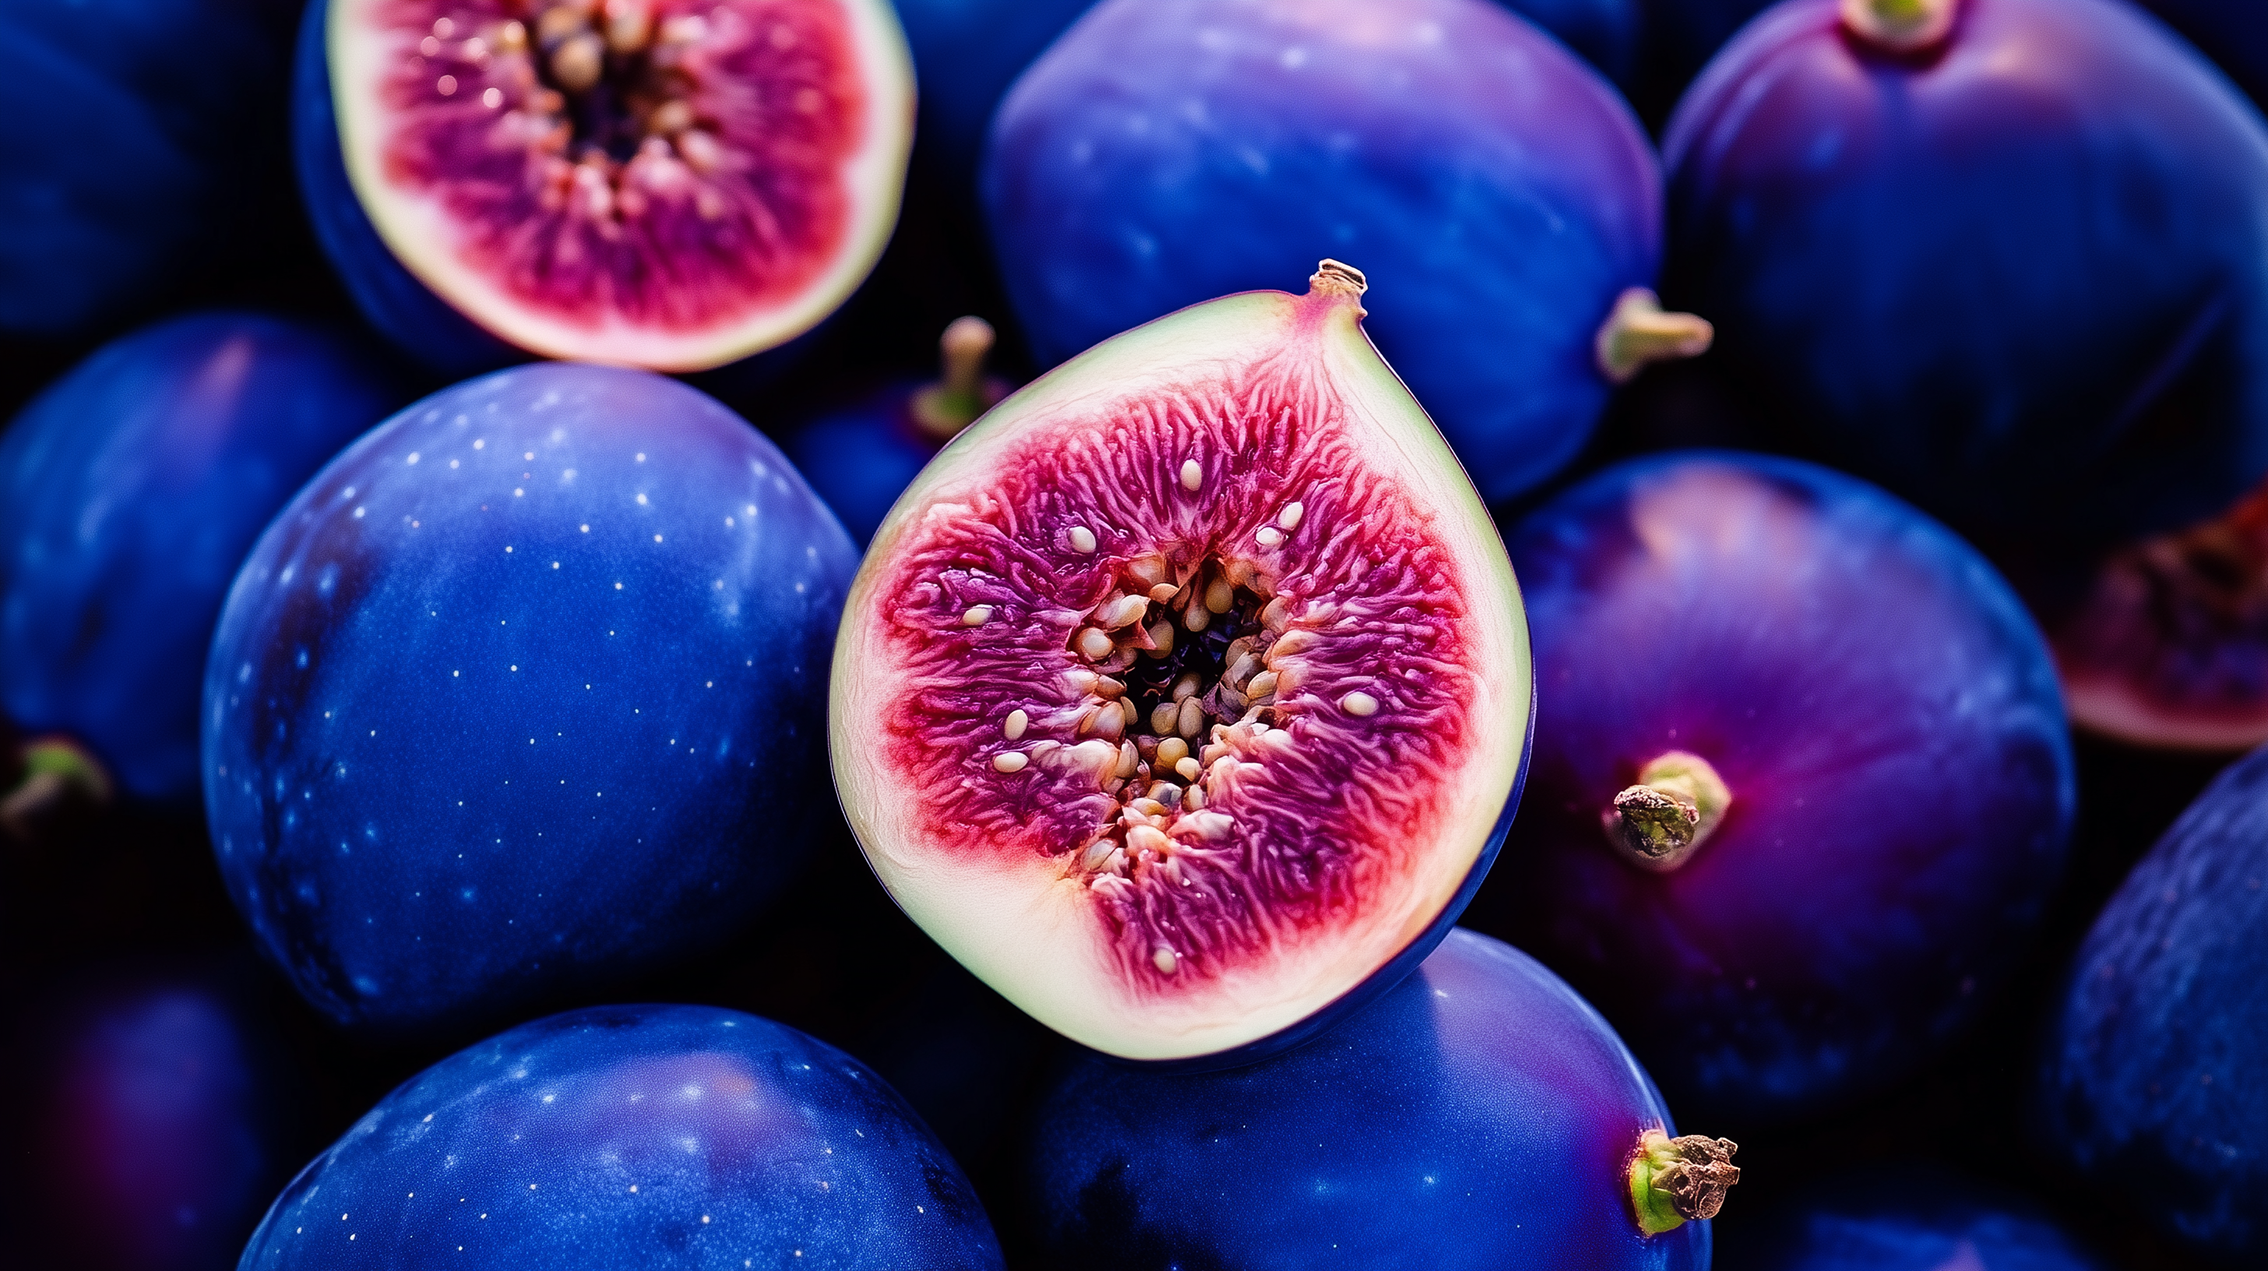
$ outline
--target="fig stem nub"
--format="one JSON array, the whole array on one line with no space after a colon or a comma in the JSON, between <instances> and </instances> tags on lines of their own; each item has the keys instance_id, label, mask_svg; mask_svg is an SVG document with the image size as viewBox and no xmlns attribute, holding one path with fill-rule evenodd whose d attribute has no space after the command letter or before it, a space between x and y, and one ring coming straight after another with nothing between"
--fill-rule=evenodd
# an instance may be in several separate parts
<instances>
[{"instance_id":1,"label":"fig stem nub","mask_svg":"<svg viewBox=\"0 0 2268 1271\"><path fill-rule=\"evenodd\" d=\"M1634 863L1653 872L1673 871L1693 855L1720 822L1733 796L1710 762L1689 752L1675 750L1663 753L1640 769L1637 783L1619 792L1601 816L1609 840Z\"/></svg>"},{"instance_id":2,"label":"fig stem nub","mask_svg":"<svg viewBox=\"0 0 2268 1271\"><path fill-rule=\"evenodd\" d=\"M19 752L20 779L14 787L0 792L0 830L30 843L40 823L55 810L78 798L97 806L108 803L112 791L109 776L93 756L73 742L57 736L28 742ZM0 769L0 780L4 780L5 769Z\"/></svg>"},{"instance_id":3,"label":"fig stem nub","mask_svg":"<svg viewBox=\"0 0 2268 1271\"><path fill-rule=\"evenodd\" d=\"M1631 288L1622 292L1595 339L1595 358L1602 373L1614 384L1626 383L1653 362L1694 357L1708 351L1713 341L1713 324L1696 315L1663 310L1655 293L1647 288Z\"/></svg>"},{"instance_id":4,"label":"fig stem nub","mask_svg":"<svg viewBox=\"0 0 2268 1271\"><path fill-rule=\"evenodd\" d=\"M914 420L926 432L941 439L951 439L991 407L994 399L984 373L985 362L996 341L996 330L981 317L970 315L955 319L940 336L941 377L938 383L924 387L916 394L911 407Z\"/></svg>"},{"instance_id":5,"label":"fig stem nub","mask_svg":"<svg viewBox=\"0 0 2268 1271\"><path fill-rule=\"evenodd\" d=\"M1642 1133L1626 1174L1635 1216L1643 1233L1650 1236L1673 1230L1687 1221L1713 1218L1720 1211L1728 1189L1739 1181L1741 1170L1730 1162L1738 1147L1730 1140L1690 1134L1672 1139L1657 1127Z\"/></svg>"},{"instance_id":6,"label":"fig stem nub","mask_svg":"<svg viewBox=\"0 0 2268 1271\"><path fill-rule=\"evenodd\" d=\"M1320 261L1316 273L1310 277L1309 296L1354 300L1367 292L1367 280L1362 271L1348 264L1329 258ZM1356 304L1357 314L1362 316L1362 309Z\"/></svg>"},{"instance_id":7,"label":"fig stem nub","mask_svg":"<svg viewBox=\"0 0 2268 1271\"><path fill-rule=\"evenodd\" d=\"M1897 54L1908 54L1928 49L1945 38L1953 27L1959 0L1841 0L1840 17L1842 25L1854 38L1884 51Z\"/></svg>"}]
</instances>

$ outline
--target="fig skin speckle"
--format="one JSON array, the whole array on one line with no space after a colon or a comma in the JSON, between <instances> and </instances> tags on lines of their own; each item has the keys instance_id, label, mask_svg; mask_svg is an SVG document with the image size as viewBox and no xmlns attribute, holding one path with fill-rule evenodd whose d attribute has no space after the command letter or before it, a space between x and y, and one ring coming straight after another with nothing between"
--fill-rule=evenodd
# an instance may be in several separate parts
<instances>
[{"instance_id":1,"label":"fig skin speckle","mask_svg":"<svg viewBox=\"0 0 2268 1271\"><path fill-rule=\"evenodd\" d=\"M847 536L776 449L733 413L690 388L644 372L551 362L503 372L444 391L380 426L318 474L270 528L242 569L218 627L205 681L204 781L211 838L232 897L266 950L318 1010L342 1023L409 1031L488 1019L538 993L686 954L746 918L785 881L826 805L824 699L828 649L855 558Z\"/></svg>"}]
</instances>

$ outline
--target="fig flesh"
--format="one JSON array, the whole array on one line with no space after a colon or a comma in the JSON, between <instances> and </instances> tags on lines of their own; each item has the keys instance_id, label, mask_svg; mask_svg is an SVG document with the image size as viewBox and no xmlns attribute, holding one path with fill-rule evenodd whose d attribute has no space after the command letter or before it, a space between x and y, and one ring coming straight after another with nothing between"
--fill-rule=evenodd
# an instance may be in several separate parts
<instances>
[{"instance_id":1,"label":"fig flesh","mask_svg":"<svg viewBox=\"0 0 2268 1271\"><path fill-rule=\"evenodd\" d=\"M646 371L543 362L469 381L407 408L330 462L280 513L243 563L216 629L204 679L204 805L222 877L263 948L316 1008L339 1023L401 1034L451 1028L710 946L777 894L822 826L824 661L856 556L844 533L776 449L742 419L692 388Z\"/></svg>"},{"instance_id":2,"label":"fig flesh","mask_svg":"<svg viewBox=\"0 0 2268 1271\"><path fill-rule=\"evenodd\" d=\"M1803 462L1723 452L1681 452L1618 464L1574 487L1521 521L1510 541L1532 616L1540 708L1531 789L1505 855L1465 921L1530 949L1602 1009L1681 1107L1770 1120L1826 1109L1909 1073L1977 1017L2021 958L2061 878L2074 811L2074 758L2052 664L2039 632L2010 589L1969 545L1878 488Z\"/></svg>"},{"instance_id":3,"label":"fig flesh","mask_svg":"<svg viewBox=\"0 0 2268 1271\"><path fill-rule=\"evenodd\" d=\"M1744 28L1691 87L1665 135L1670 241L1664 300L1705 313L1719 325L1716 358L1781 434L1781 444L1878 482L1997 549L2004 543L2102 546L2193 523L2224 510L2268 474L2268 124L2192 49L2131 5L2104 0L1788 0Z\"/></svg>"},{"instance_id":4,"label":"fig flesh","mask_svg":"<svg viewBox=\"0 0 2268 1271\"><path fill-rule=\"evenodd\" d=\"M237 567L269 519L315 470L404 398L351 347L315 328L252 313L208 312L175 318L123 337L100 349L44 392L0 434L0 711L28 733L67 733L89 748L131 794L148 800L193 796L198 787L198 690L215 620Z\"/></svg>"},{"instance_id":5,"label":"fig flesh","mask_svg":"<svg viewBox=\"0 0 2268 1271\"><path fill-rule=\"evenodd\" d=\"M2135 867L2100 913L2079 949L2053 1014L2038 1095L2050 1157L2191 1248L2231 1267L2257 1267L2268 1250L2268 1160L2257 1146L2268 1129L2268 1000L2260 991L2268 959L2268 752L2256 749L2218 776Z\"/></svg>"},{"instance_id":6,"label":"fig flesh","mask_svg":"<svg viewBox=\"0 0 2268 1271\"><path fill-rule=\"evenodd\" d=\"M1335 1266L1443 1271L1581 1267L1586 1271L1707 1271L1713 1216L1737 1177L1730 1142L1675 1135L1660 1095L1603 1018L1533 958L1488 937L1456 929L1396 988L1298 1049L1231 1072L1137 1072L1089 1057L1073 1064L1041 1098L1029 1172L1039 1265L1114 1271L1167 1266L1269 1271ZM1706 1154L1683 1198L1631 1188L1635 1169L1653 1153ZM1642 1225L1633 1197L1671 1212L1650 1228Z\"/></svg>"},{"instance_id":7,"label":"fig flesh","mask_svg":"<svg viewBox=\"0 0 2268 1271\"><path fill-rule=\"evenodd\" d=\"M838 638L829 717L836 786L866 855L901 907L972 971L1040 1021L1089 1046L1127 1059L1228 1061L1292 1043L1406 974L1452 923L1500 844L1523 770L1531 689L1519 595L1493 524L1438 433L1361 333L1360 274L1327 260L1304 296L1255 291L1193 307L1102 344L1006 400L947 447L899 501L868 550Z\"/></svg>"},{"instance_id":8,"label":"fig flesh","mask_svg":"<svg viewBox=\"0 0 2268 1271\"><path fill-rule=\"evenodd\" d=\"M1009 296L1039 362L1054 363L1116 332L1209 297L1281 283L1322 252L1354 256L1384 288L1371 329L1382 351L1432 415L1488 501L1513 497L1549 479L1581 450L1620 374L1600 365L1599 334L1617 318L1625 294L1653 286L1660 256L1661 174L1650 144L1613 88L1551 36L1488 0L1104 0L1020 77L995 117L981 193ZM1691 354L1691 343L1658 340L1644 357Z\"/></svg>"},{"instance_id":9,"label":"fig flesh","mask_svg":"<svg viewBox=\"0 0 2268 1271\"><path fill-rule=\"evenodd\" d=\"M740 1012L700 1006L645 1005L586 1009L522 1025L442 1060L386 1096L283 1190L243 1253L242 1271L325 1271L369 1267L611 1267L922 1268L937 1271L999 1271L1001 1254L983 1208L958 1167L894 1091L857 1059L794 1029Z\"/></svg>"},{"instance_id":10,"label":"fig flesh","mask_svg":"<svg viewBox=\"0 0 2268 1271\"><path fill-rule=\"evenodd\" d=\"M2052 621L2049 629L2072 720L2089 731L2150 748L2237 752L2268 740L2268 489L2257 491L2222 518L2176 533L2158 536L2116 551L2098 566L2079 604Z\"/></svg>"},{"instance_id":11,"label":"fig flesh","mask_svg":"<svg viewBox=\"0 0 2268 1271\"><path fill-rule=\"evenodd\" d=\"M317 0L302 39L297 95L300 162L318 232L369 318L427 360L457 371L497 361L505 349L685 372L715 367L785 343L833 312L873 267L895 221L911 142L913 87L903 35L883 0L568 0L533 7L506 0Z\"/></svg>"}]
</instances>

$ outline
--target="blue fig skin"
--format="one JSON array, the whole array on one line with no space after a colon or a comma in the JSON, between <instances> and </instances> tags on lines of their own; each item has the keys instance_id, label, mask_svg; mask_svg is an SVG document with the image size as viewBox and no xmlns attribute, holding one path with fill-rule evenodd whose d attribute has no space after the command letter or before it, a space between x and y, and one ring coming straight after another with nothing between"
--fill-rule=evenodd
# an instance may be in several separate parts
<instances>
[{"instance_id":1,"label":"blue fig skin","mask_svg":"<svg viewBox=\"0 0 2268 1271\"><path fill-rule=\"evenodd\" d=\"M1665 297L1718 323L1717 355L1783 426L1791 445L1886 486L1966 531L1998 540L2107 543L2218 514L2268 473L2268 130L2257 111L2194 51L2134 7L2108 0L1958 0L1950 35L1933 50L1894 56L1845 31L1836 0L1788 0L1757 20L1719 54L1679 105L1662 147L1671 185Z\"/></svg>"},{"instance_id":2,"label":"blue fig skin","mask_svg":"<svg viewBox=\"0 0 2268 1271\"><path fill-rule=\"evenodd\" d=\"M1506 6L1558 38L1614 84L1627 88L1633 81L1639 66L1642 30L1642 0L1506 0Z\"/></svg>"},{"instance_id":3,"label":"blue fig skin","mask_svg":"<svg viewBox=\"0 0 2268 1271\"><path fill-rule=\"evenodd\" d=\"M2131 1210L2140 1212L2195 1249L2234 1267L2257 1267L2268 1248L2268 1107L2268 998L2261 993L2268 961L2268 749L2254 751L2222 773L2143 858L2102 911L2076 956L2047 1046L2039 1096L2048 1151Z\"/></svg>"},{"instance_id":4,"label":"blue fig skin","mask_svg":"<svg viewBox=\"0 0 2268 1271\"><path fill-rule=\"evenodd\" d=\"M131 794L148 800L193 796L198 788L199 687L212 630L235 570L269 519L323 463L402 400L383 376L347 345L316 329L255 313L205 312L146 327L98 350L33 401L0 436L0 710L26 734L65 733L89 748Z\"/></svg>"},{"instance_id":5,"label":"blue fig skin","mask_svg":"<svg viewBox=\"0 0 2268 1271\"><path fill-rule=\"evenodd\" d=\"M2142 0L2142 4L2195 44L2257 102L2268 99L2268 13L2248 0Z\"/></svg>"},{"instance_id":6,"label":"blue fig skin","mask_svg":"<svg viewBox=\"0 0 2268 1271\"><path fill-rule=\"evenodd\" d=\"M62 1001L15 1013L5 1029L7 1056L0 1063L20 1108L7 1161L0 1163L0 1224L10 1265L81 1268L85 1271L216 1271L230 1267L273 1190L293 1166L287 1145L293 1099L281 1080L283 1055L226 977L179 971L177 954L166 972L149 967L60 990Z\"/></svg>"},{"instance_id":7,"label":"blue fig skin","mask_svg":"<svg viewBox=\"0 0 2268 1271\"><path fill-rule=\"evenodd\" d=\"M1697 1220L1652 1237L1640 1233L1625 1178L1639 1136L1670 1121L1656 1090L1604 1020L1558 978L1523 953L1474 932L1456 930L1401 984L1303 1047L1247 1067L1199 1075L1163 1074L1084 1056L1058 1078L1041 1102L1029 1176L1039 1265L1093 1268L1425 1268L1581 1267L1589 1271L1707 1271L1711 1224Z\"/></svg>"},{"instance_id":8,"label":"blue fig skin","mask_svg":"<svg viewBox=\"0 0 2268 1271\"><path fill-rule=\"evenodd\" d=\"M1094 2L1090 0L893 0L912 52L920 98L916 137L921 160L938 168L965 191L973 183L987 128L996 107L1018 75Z\"/></svg>"},{"instance_id":9,"label":"blue fig skin","mask_svg":"<svg viewBox=\"0 0 2268 1271\"><path fill-rule=\"evenodd\" d=\"M1816 1187L1796 1202L1753 1217L1743 1208L1741 1223L1721 1233L1721 1250L1728 1264L1749 1271L2110 1271L2106 1265L2032 1203L1964 1179L1925 1170L1877 1170L1838 1174L1831 1184Z\"/></svg>"},{"instance_id":10,"label":"blue fig skin","mask_svg":"<svg viewBox=\"0 0 2268 1271\"><path fill-rule=\"evenodd\" d=\"M2074 810L2074 760L2054 669L2040 633L2006 584L1973 549L1908 506L1857 480L1791 459L1688 451L1627 462L1588 479L1521 521L1508 541L1531 617L1540 708L1529 794L1497 869L1464 921L1528 948L1600 1007L1681 1107L1753 1123L1819 1111L1913 1072L1976 1016L2020 957L2061 877ZM1674 869L1643 869L1613 843L1602 819L1644 765L1675 750L1709 762L1731 794L1722 822Z\"/></svg>"},{"instance_id":11,"label":"blue fig skin","mask_svg":"<svg viewBox=\"0 0 2268 1271\"><path fill-rule=\"evenodd\" d=\"M1254 0L1105 0L1026 71L994 117L981 193L1009 295L1039 363L1054 363L1116 333L1192 303L1305 275L1319 254L1359 261L1373 284L1365 328L1448 438L1485 498L1497 501L1533 487L1565 465L1588 438L1611 385L1595 363L1594 335L1625 288L1651 286L1659 257L1660 177L1652 149L1610 84L1536 27L1485 0L1343 0L1295 9Z\"/></svg>"},{"instance_id":12,"label":"blue fig skin","mask_svg":"<svg viewBox=\"0 0 2268 1271\"><path fill-rule=\"evenodd\" d=\"M247 170L268 94L280 84L284 53L272 23L255 0L209 3L199 0L28 0L0 11L0 115L16 122L0 140L0 332L33 336L69 336L144 301L181 270L184 255L207 245L224 221L243 218Z\"/></svg>"},{"instance_id":13,"label":"blue fig skin","mask_svg":"<svg viewBox=\"0 0 2268 1271\"><path fill-rule=\"evenodd\" d=\"M856 556L839 525L770 442L711 398L650 372L547 362L495 373L414 404L333 461L281 513L242 568L219 624L205 678L204 778L210 832L229 892L269 954L317 1009L339 1022L405 1032L484 1019L541 993L666 960L708 945L755 911L798 863L825 799L824 691L832 636Z\"/></svg>"},{"instance_id":14,"label":"blue fig skin","mask_svg":"<svg viewBox=\"0 0 2268 1271\"><path fill-rule=\"evenodd\" d=\"M924 433L911 416L912 401L927 382L907 381L889 386L857 404L811 421L785 440L785 450L857 544L866 545L899 496L942 446L942 440Z\"/></svg>"},{"instance_id":15,"label":"blue fig skin","mask_svg":"<svg viewBox=\"0 0 2268 1271\"><path fill-rule=\"evenodd\" d=\"M959 1168L894 1091L857 1060L792 1028L738 1012L702 1006L647 1005L582 1010L526 1024L444 1059L388 1095L284 1189L244 1252L239 1271L320 1271L417 1266L632 1268L922 1268L926 1271L992 1271L1003 1265L991 1226Z\"/></svg>"}]
</instances>

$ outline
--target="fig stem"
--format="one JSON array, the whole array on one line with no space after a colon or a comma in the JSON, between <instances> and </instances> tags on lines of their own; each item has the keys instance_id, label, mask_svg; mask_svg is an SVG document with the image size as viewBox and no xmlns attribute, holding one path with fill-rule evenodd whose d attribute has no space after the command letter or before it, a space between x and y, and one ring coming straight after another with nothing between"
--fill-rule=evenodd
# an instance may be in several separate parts
<instances>
[{"instance_id":1,"label":"fig stem","mask_svg":"<svg viewBox=\"0 0 2268 1271\"><path fill-rule=\"evenodd\" d=\"M1643 1233L1650 1236L1676 1229L1687 1221L1713 1218L1721 1210L1727 1191L1740 1179L1741 1169L1730 1162L1738 1147L1730 1140L1689 1134L1672 1139L1658 1127L1643 1132L1627 1168L1627 1180L1635 1217Z\"/></svg>"},{"instance_id":2,"label":"fig stem","mask_svg":"<svg viewBox=\"0 0 2268 1271\"><path fill-rule=\"evenodd\" d=\"M1880 50L1896 54L1916 53L1939 43L1952 31L1959 0L1843 0L1839 11L1842 24L1853 37Z\"/></svg>"},{"instance_id":3,"label":"fig stem","mask_svg":"<svg viewBox=\"0 0 2268 1271\"><path fill-rule=\"evenodd\" d=\"M30 741L20 750L21 775L17 784L0 799L0 829L28 842L38 821L77 794L98 805L109 801L112 782L98 761L74 742L59 736Z\"/></svg>"},{"instance_id":4,"label":"fig stem","mask_svg":"<svg viewBox=\"0 0 2268 1271\"><path fill-rule=\"evenodd\" d=\"M953 320L940 337L941 381L917 392L911 407L914 419L923 430L941 439L951 439L984 413L999 398L984 374L986 360L996 342L996 330L981 317L970 315Z\"/></svg>"},{"instance_id":5,"label":"fig stem","mask_svg":"<svg viewBox=\"0 0 2268 1271\"><path fill-rule=\"evenodd\" d=\"M1674 750L1658 756L1640 769L1637 783L1619 792L1601 816L1609 840L1634 863L1650 871L1667 872L1678 868L1696 852L1721 821L1732 799L1730 790L1709 761L1689 752Z\"/></svg>"},{"instance_id":6,"label":"fig stem","mask_svg":"<svg viewBox=\"0 0 2268 1271\"><path fill-rule=\"evenodd\" d=\"M1626 383L1653 362L1694 357L1706 352L1713 342L1713 324L1696 315L1664 310L1653 290L1632 287L1621 294L1595 339L1595 358L1602 373L1614 384Z\"/></svg>"}]
</instances>

